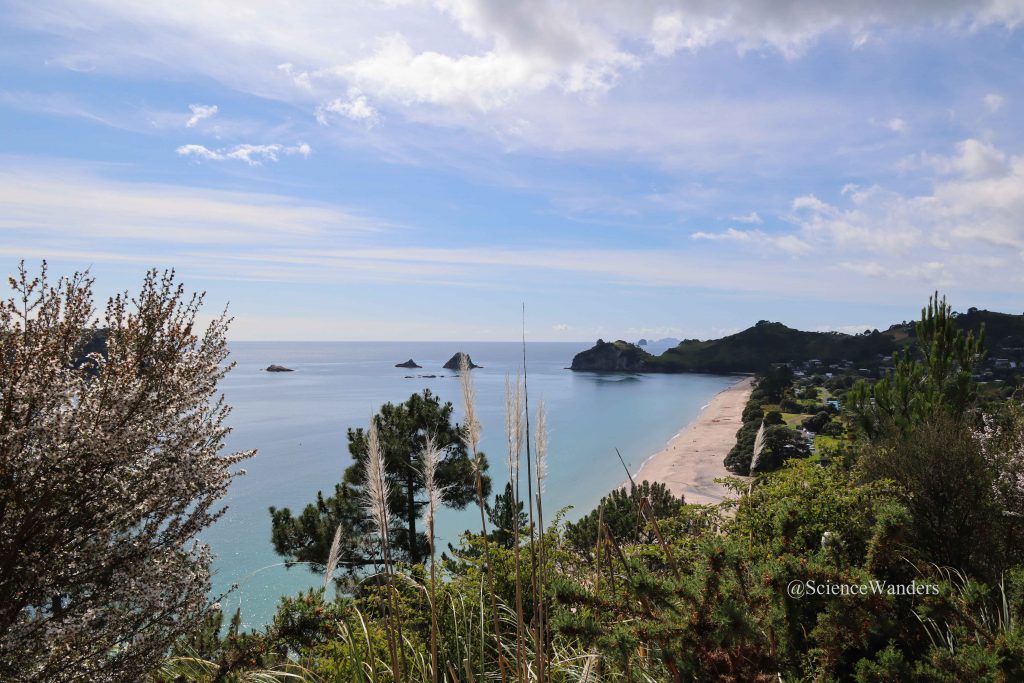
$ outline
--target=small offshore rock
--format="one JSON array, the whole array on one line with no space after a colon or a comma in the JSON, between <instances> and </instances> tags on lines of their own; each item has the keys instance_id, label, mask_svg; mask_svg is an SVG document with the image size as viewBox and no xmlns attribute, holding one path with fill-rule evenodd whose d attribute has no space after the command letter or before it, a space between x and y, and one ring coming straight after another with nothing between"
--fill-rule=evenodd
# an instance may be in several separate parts
<instances>
[{"instance_id":1,"label":"small offshore rock","mask_svg":"<svg viewBox=\"0 0 1024 683\"><path fill-rule=\"evenodd\" d=\"M290 368L275 364L272 364L266 368L265 367L265 371L270 372L292 372L294 371Z\"/></svg>"},{"instance_id":2,"label":"small offshore rock","mask_svg":"<svg viewBox=\"0 0 1024 683\"><path fill-rule=\"evenodd\" d=\"M461 362L463 357L465 358L467 365L470 369L479 368L483 367L473 363L469 355L460 351L455 354L445 363L443 367L450 370L459 370L461 366Z\"/></svg>"},{"instance_id":3,"label":"small offshore rock","mask_svg":"<svg viewBox=\"0 0 1024 683\"><path fill-rule=\"evenodd\" d=\"M420 368L423 366L418 365L414 360L410 358L410 359L402 363L395 364L395 367L402 368Z\"/></svg>"}]
</instances>

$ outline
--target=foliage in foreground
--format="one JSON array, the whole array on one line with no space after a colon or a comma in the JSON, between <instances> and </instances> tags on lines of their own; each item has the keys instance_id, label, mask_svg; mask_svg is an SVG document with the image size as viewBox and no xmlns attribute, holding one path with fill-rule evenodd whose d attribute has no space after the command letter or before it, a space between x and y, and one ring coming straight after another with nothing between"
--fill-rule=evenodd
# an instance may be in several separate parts
<instances>
[{"instance_id":1,"label":"foliage in foreground","mask_svg":"<svg viewBox=\"0 0 1024 683\"><path fill-rule=\"evenodd\" d=\"M225 316L215 319L203 333L194 327L202 296L187 297L171 273L148 273L136 298L121 294L110 299L103 314L104 353L92 344L100 335L89 278L81 274L49 283L44 269L37 279L24 271L9 281L14 294L0 306L0 680L137 680L157 665L174 639L189 631L208 608L210 554L194 538L222 513L217 504L234 476L229 468L252 453L221 454L228 408L216 395L217 382L226 374Z\"/></svg>"},{"instance_id":2,"label":"foliage in foreground","mask_svg":"<svg viewBox=\"0 0 1024 683\"><path fill-rule=\"evenodd\" d=\"M796 460L780 471L766 476L731 509L685 505L668 515L643 521L644 535L624 543L603 523L594 549L581 553L555 528L544 535L552 577L544 588L552 633L542 653L531 636L522 646L531 665L522 680L539 680L535 665L542 656L547 665L544 681L767 681L788 680L899 681L1018 680L1024 672L1024 577L1019 556L994 585L929 563L916 543L913 515L901 501L901 490L889 481L860 482L855 472L836 462L826 467ZM409 568L393 587L399 596L403 635L399 676L393 674L386 642L386 585L367 586L354 597L330 599L322 590L283 601L273 625L260 635L234 635L192 653L210 665L187 680L242 680L253 672L296 675L307 681L435 681L515 680L515 564L512 549L490 548L503 628L500 653L492 641L488 597L481 593L480 537L467 534L457 562L446 563L446 574L437 591L439 668L430 665L430 603L421 569ZM786 587L792 585L865 585L867 595L789 595ZM893 595L886 586L937 585L937 594ZM524 619L535 624L536 605L527 605Z\"/></svg>"},{"instance_id":3,"label":"foliage in foreground","mask_svg":"<svg viewBox=\"0 0 1024 683\"><path fill-rule=\"evenodd\" d=\"M235 638L259 653L249 660L262 667L301 666L307 680L396 681L530 680L545 681L1011 681L1024 679L1024 537L1020 520L1024 517L1024 410L1013 401L981 409L969 370L982 350L948 323L948 307L936 297L924 312L917 332L924 351L905 356L881 386L854 388L846 422L856 441L829 461L790 460L750 482L733 480L737 500L714 507L681 504L661 487L647 485L612 494L576 525L528 528L511 545L488 543L486 530L464 536L439 581L427 587L422 566L405 567L347 597L329 601L322 592L283 602L274 625L261 634ZM787 376L762 379L760 400L786 401ZM396 623L403 628L399 654L385 646ZM759 425L769 419L755 404L744 418ZM487 611L500 605L501 623L492 633ZM217 670L225 675L252 671L243 666ZM229 654L240 645L221 642L218 647ZM509 490L518 505L518 484Z\"/></svg>"}]
</instances>

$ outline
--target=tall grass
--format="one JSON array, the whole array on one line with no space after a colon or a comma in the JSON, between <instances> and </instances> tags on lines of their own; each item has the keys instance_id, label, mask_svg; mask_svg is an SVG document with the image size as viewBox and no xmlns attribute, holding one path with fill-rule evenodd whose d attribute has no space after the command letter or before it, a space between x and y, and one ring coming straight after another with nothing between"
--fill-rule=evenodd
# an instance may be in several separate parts
<instances>
[{"instance_id":1,"label":"tall grass","mask_svg":"<svg viewBox=\"0 0 1024 683\"><path fill-rule=\"evenodd\" d=\"M765 423L763 419L756 434L752 452L752 457L750 467L750 473L753 474L760 464L761 457L765 448Z\"/></svg>"},{"instance_id":2,"label":"tall grass","mask_svg":"<svg viewBox=\"0 0 1024 683\"><path fill-rule=\"evenodd\" d=\"M512 508L513 514L514 564L515 582L516 632L516 660L517 676L520 681L524 678L526 669L524 653L524 633L525 629L521 575L520 570L521 555L520 546L520 526L518 520L518 511L521 500L520 493L520 473L521 457L524 438L523 413L523 389L522 376L517 374L515 384L506 374L505 389L505 417L508 454L509 475L513 494Z\"/></svg>"},{"instance_id":3,"label":"tall grass","mask_svg":"<svg viewBox=\"0 0 1024 683\"><path fill-rule=\"evenodd\" d=\"M546 579L545 544L545 529L543 515L542 496L547 470L547 420L544 402L542 398L538 405L535 435L535 447L534 451L536 459L535 472L537 485L536 490L536 505L540 542L537 547L537 570L534 574L537 617L538 670L540 681L546 681L546 617L545 594Z\"/></svg>"},{"instance_id":4,"label":"tall grass","mask_svg":"<svg viewBox=\"0 0 1024 683\"><path fill-rule=\"evenodd\" d=\"M530 568L530 583L535 615L535 621L533 627L536 631L535 638L542 644L540 607L542 600L542 593L539 572L539 555L537 541L537 529L534 512L538 502L534 495L534 485L531 446L531 436L529 402L525 318L525 304L523 304L522 315L522 408L526 457L526 466ZM544 677L543 647L540 647L537 662L538 671L542 682ZM543 542L543 527L540 531Z\"/></svg>"},{"instance_id":5,"label":"tall grass","mask_svg":"<svg viewBox=\"0 0 1024 683\"><path fill-rule=\"evenodd\" d=\"M432 683L437 683L438 667L438 642L439 634L436 604L436 566L435 523L436 513L443 501L443 491L437 480L437 471L440 461L440 452L432 436L428 434L422 459L422 474L427 497L426 518L431 559L430 566L429 598L431 617L431 647Z\"/></svg>"},{"instance_id":6,"label":"tall grass","mask_svg":"<svg viewBox=\"0 0 1024 683\"><path fill-rule=\"evenodd\" d=\"M348 664L340 668L345 674L316 674L317 658L279 661L242 671L233 671L225 675L219 662L187 655L168 658L162 667L150 676L151 683L388 683L403 679L413 683L482 683L499 680L499 672L492 669L479 678L471 670L469 650L460 644L468 642L464 636L477 630L478 612L455 595L446 593L437 606L438 613L447 615L439 651L444 653L436 663L409 638L403 638L396 645L401 649L400 660L407 663L402 671L393 667L390 654L382 655L373 645L378 636L373 627L373 620L355 607L346 618L331 622L331 659ZM626 674L606 667L603 656L570 641L551 645L546 661L545 679L559 683L589 683L627 681L638 683L657 683L644 670ZM499 616L507 636L500 645L503 651L511 653L519 646L513 638L513 626L517 618L514 607L498 601ZM540 644L532 638L525 638L523 645L524 658L528 662L539 662ZM518 683L541 683L539 668L527 664Z\"/></svg>"},{"instance_id":7,"label":"tall grass","mask_svg":"<svg viewBox=\"0 0 1024 683\"><path fill-rule=\"evenodd\" d=\"M391 658L392 670L396 673L396 681L401 681L401 671L404 667L400 666L399 657L399 646L401 639L401 626L395 612L393 565L391 561L389 532L390 518L389 502L391 491L390 483L387 479L383 453L380 443L376 418L371 417L367 437L368 454L366 468L366 480L364 488L366 498L364 502L368 515L372 520L379 537L384 565L384 575L387 583L388 601L385 617L387 624L387 639Z\"/></svg>"},{"instance_id":8,"label":"tall grass","mask_svg":"<svg viewBox=\"0 0 1024 683\"><path fill-rule=\"evenodd\" d=\"M486 519L486 503L484 495L483 482L484 458L479 449L481 426L476 410L475 391L467 356L463 354L460 358L460 368L459 373L464 402L464 440L471 453L475 487L481 523L481 534L484 558L484 565L481 574L481 594L484 594L484 582L486 578L493 623L494 649L497 657L502 681L506 682L506 675L502 660L502 634L494 585L494 581ZM485 674L485 655L483 618L481 621L481 642L479 666L481 679ZM485 609L481 601L481 612Z\"/></svg>"}]
</instances>

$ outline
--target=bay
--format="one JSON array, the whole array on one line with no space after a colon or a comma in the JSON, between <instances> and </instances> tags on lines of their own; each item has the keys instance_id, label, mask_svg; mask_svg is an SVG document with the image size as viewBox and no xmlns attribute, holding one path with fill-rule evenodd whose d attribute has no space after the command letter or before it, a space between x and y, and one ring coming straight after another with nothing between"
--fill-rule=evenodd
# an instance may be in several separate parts
<instances>
[{"instance_id":1,"label":"bay","mask_svg":"<svg viewBox=\"0 0 1024 683\"><path fill-rule=\"evenodd\" d=\"M243 623L250 629L269 623L280 597L320 585L323 579L302 566L285 569L271 547L269 506L288 507L297 513L321 491L330 494L350 461L345 430L365 425L384 402L399 402L426 388L454 405L457 419L462 421L462 398L457 374L441 367L456 351L466 351L481 368L473 370L484 451L489 457L494 491L501 490L508 478L504 429L504 378L522 369L522 345L514 342L232 342L231 358L237 365L220 386L232 408L228 446L231 450L258 449L257 455L241 465L247 473L235 479L226 498L227 513L202 535L215 554L214 597L236 586L223 601L225 610L241 607ZM601 497L626 479L614 450L618 446L633 472L696 415L713 395L733 382L735 378L709 375L609 375L568 371L572 358L586 343L527 343L528 383L531 412L543 397L549 425L549 475L544 502L546 514L571 506L566 516L573 520L593 508ZM439 548L480 523L475 509L463 511L444 510L438 520ZM272 363L292 368L295 372L273 373L264 371ZM412 357L423 369L394 368Z\"/></svg>"}]
</instances>

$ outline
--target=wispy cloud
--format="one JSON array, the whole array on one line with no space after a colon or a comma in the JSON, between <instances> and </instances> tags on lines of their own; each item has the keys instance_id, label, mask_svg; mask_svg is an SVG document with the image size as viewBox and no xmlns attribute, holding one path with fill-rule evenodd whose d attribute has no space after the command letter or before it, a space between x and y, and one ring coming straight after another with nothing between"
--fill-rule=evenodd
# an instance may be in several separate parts
<instances>
[{"instance_id":1,"label":"wispy cloud","mask_svg":"<svg viewBox=\"0 0 1024 683\"><path fill-rule=\"evenodd\" d=\"M893 132L901 134L908 132L908 125L905 119L898 117L893 117L886 122L886 127Z\"/></svg>"},{"instance_id":2,"label":"wispy cloud","mask_svg":"<svg viewBox=\"0 0 1024 683\"><path fill-rule=\"evenodd\" d=\"M719 232L706 232L700 231L692 233L692 239L719 242L728 242L761 246L766 246L790 254L797 255L809 253L812 249L811 245L798 236L791 234L772 234L759 230L738 230L734 228Z\"/></svg>"},{"instance_id":3,"label":"wispy cloud","mask_svg":"<svg viewBox=\"0 0 1024 683\"><path fill-rule=\"evenodd\" d=\"M84 169L70 169L32 163L24 159L0 156L0 205L5 206L0 218L0 231L19 236L25 247L38 243L76 249L97 248L114 252L137 249L141 245L170 242L186 246L217 244L255 245L294 241L298 236L308 239L327 233L341 237L380 232L387 224L345 209L278 195L214 190L175 185L149 184L106 179Z\"/></svg>"},{"instance_id":4,"label":"wispy cloud","mask_svg":"<svg viewBox=\"0 0 1024 683\"><path fill-rule=\"evenodd\" d=\"M279 144L266 144L262 145L240 144L227 148L211 149L199 144L188 144L180 146L175 150L179 156L190 157L202 160L216 161L235 160L242 161L251 166L259 166L263 161L277 162L282 154L287 155L300 155L305 158L309 157L312 151L311 147L306 143L300 143L290 146L286 146Z\"/></svg>"},{"instance_id":5,"label":"wispy cloud","mask_svg":"<svg viewBox=\"0 0 1024 683\"><path fill-rule=\"evenodd\" d=\"M746 215L732 216L732 220L742 223L751 224L759 224L763 223L761 216L755 211L754 211Z\"/></svg>"},{"instance_id":6,"label":"wispy cloud","mask_svg":"<svg viewBox=\"0 0 1024 683\"><path fill-rule=\"evenodd\" d=\"M996 93L989 93L984 96L983 101L985 105L990 112L994 113L1000 110L1005 102L1005 98L1001 95Z\"/></svg>"},{"instance_id":7,"label":"wispy cloud","mask_svg":"<svg viewBox=\"0 0 1024 683\"><path fill-rule=\"evenodd\" d=\"M192 113L191 117L186 121L186 127L190 128L194 127L201 121L212 117L217 114L219 110L217 105L190 104L189 108Z\"/></svg>"}]
</instances>

